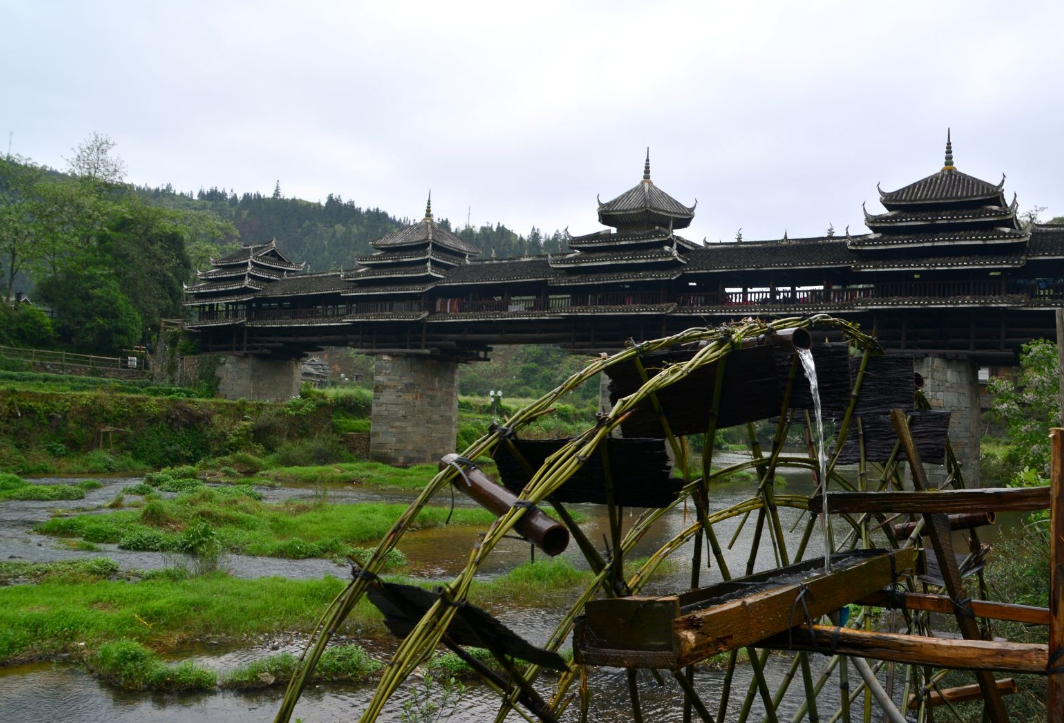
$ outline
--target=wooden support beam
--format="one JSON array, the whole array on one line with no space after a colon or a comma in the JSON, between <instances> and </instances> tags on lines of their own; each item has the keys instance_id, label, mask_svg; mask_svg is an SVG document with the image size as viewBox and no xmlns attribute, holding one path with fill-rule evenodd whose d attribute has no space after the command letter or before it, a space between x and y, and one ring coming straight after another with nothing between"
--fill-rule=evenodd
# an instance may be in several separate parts
<instances>
[{"instance_id":1,"label":"wooden support beam","mask_svg":"<svg viewBox=\"0 0 1064 723\"><path fill-rule=\"evenodd\" d=\"M930 492L897 491L877 492L829 492L829 508L832 513L969 513L1011 511L1035 511L1049 508L1050 494L1048 486L1027 488L995 488L934 490ZM818 512L822 506L818 494L810 498L807 506L810 511Z\"/></svg>"},{"instance_id":2,"label":"wooden support beam","mask_svg":"<svg viewBox=\"0 0 1064 723\"><path fill-rule=\"evenodd\" d=\"M977 683L941 690L932 691L928 696L928 704L933 707L949 704L979 700L982 694ZM1014 678L1006 678L996 681L998 691L1003 694L1013 694L1018 692L1018 685ZM911 694L908 705L909 709L914 710L919 706L920 699Z\"/></svg>"},{"instance_id":3,"label":"wooden support beam","mask_svg":"<svg viewBox=\"0 0 1064 723\"><path fill-rule=\"evenodd\" d=\"M1049 600L1050 606L1049 643L1050 657L1047 664L1047 705L1048 721L1064 721L1064 653L1064 599L1064 429L1055 428L1050 431L1051 456L1050 486L1052 497L1050 512L1050 591Z\"/></svg>"},{"instance_id":4,"label":"wooden support beam","mask_svg":"<svg viewBox=\"0 0 1064 723\"><path fill-rule=\"evenodd\" d=\"M957 626L964 638L970 641L980 641L981 634L972 612L965 602L968 598L952 546L950 525L948 516L940 512L926 511L924 515L925 528L938 561L945 588L953 603ZM891 420L908 461L913 483L918 493L928 496L936 496L928 483L914 438L909 428L908 415L902 410L891 411ZM994 723L1007 723L1009 718L993 677L989 672L977 670L975 674L984 700L984 714Z\"/></svg>"},{"instance_id":5,"label":"wooden support beam","mask_svg":"<svg viewBox=\"0 0 1064 723\"><path fill-rule=\"evenodd\" d=\"M817 651L826 654L833 650L839 654L910 664L944 668L1035 673L1044 673L1048 656L1048 645L957 639L944 639L902 634L876 632L817 625L795 627L790 637L785 633L774 635L758 643L757 647L779 650Z\"/></svg>"},{"instance_id":6,"label":"wooden support beam","mask_svg":"<svg viewBox=\"0 0 1064 723\"><path fill-rule=\"evenodd\" d=\"M882 589L856 602L862 605L867 605L898 609L916 610L949 614L954 614L953 602L948 596L919 593L889 592ZM1018 622L1027 624L1048 625L1050 621L1050 610L1046 608L990 601L974 600L968 604L972 611L977 617Z\"/></svg>"}]
</instances>

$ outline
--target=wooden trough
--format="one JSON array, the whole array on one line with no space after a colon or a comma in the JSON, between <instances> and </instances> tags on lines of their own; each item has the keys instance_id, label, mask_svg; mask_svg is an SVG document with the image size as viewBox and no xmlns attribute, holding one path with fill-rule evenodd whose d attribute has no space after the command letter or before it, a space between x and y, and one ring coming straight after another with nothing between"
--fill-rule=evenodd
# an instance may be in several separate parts
<instances>
[{"instance_id":1,"label":"wooden trough","mask_svg":"<svg viewBox=\"0 0 1064 723\"><path fill-rule=\"evenodd\" d=\"M574 635L574 653L577 663L632 668L678 669L718 653L741 648L788 629L831 612L894 583L895 577L913 572L917 551L910 548L896 551L860 550L833 555L831 571L824 571L822 560L813 560L675 595L654 597L638 596L590 601L585 607L585 615L578 620Z\"/></svg>"}]
</instances>

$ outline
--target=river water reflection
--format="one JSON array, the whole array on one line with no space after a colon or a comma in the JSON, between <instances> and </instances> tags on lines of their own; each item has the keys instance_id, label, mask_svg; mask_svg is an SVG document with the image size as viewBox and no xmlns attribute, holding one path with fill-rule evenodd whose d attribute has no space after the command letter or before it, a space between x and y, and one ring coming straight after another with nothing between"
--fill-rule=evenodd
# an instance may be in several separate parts
<instances>
[{"instance_id":1,"label":"river water reflection","mask_svg":"<svg viewBox=\"0 0 1064 723\"><path fill-rule=\"evenodd\" d=\"M36 721L72 721L85 722L226 720L231 723L271 720L284 691L276 688L265 692L155 695L122 691L103 685L73 665L35 664L0 668L0 722L13 723ZM104 478L102 488L90 491L85 500L70 502L25 502L0 504L0 559L43 561L107 555L124 568L154 569L175 563L175 557L158 553L123 551L105 544L99 552L76 551L29 532L33 524L48 518L52 510L97 508L138 479ZM405 536L400 546L407 555L415 576L446 580L463 568L478 534L475 530L458 528L421 531ZM373 692L373 685L342 687L322 686L307 691L295 713L305 721L354 720ZM239 578L278 575L294 578L315 578L327 574L347 576L348 568L323 560L290 560L229 556L226 565ZM603 668L591 674L592 703L590 721L626 721L631 719L624 671ZM566 611L564 606L530 608L512 605L492 609L509 626L538 645L544 643ZM662 689L643 673L641 695L645 719L662 723L682 720L678 687L672 680ZM665 515L635 548L635 557L651 554L691 522L682 508ZM493 720L497 707L496 696L473 682L464 700L450 720L472 721ZM686 589L690 576L690 548L675 553L675 563L648 584L644 592L661 594ZM184 655L212 668L225 669L272 652L267 648L189 651ZM481 571L486 577L500 574L529 559L531 546L520 541L504 540ZM711 509L722 509L753 496L756 485L748 480L714 486L711 491ZM412 500L413 492L378 492L349 488L329 491L330 502L382 500L401 502ZM734 547L723 554L733 574L743 574L754 526L752 518ZM591 540L601 540L608 529L603 506L575 505L586 521L582 524ZM695 685L712 708L720 696L724 671L699 670ZM804 526L797 509L779 508L789 550L797 548ZM750 679L749 666L737 667L728 720L735 720ZM787 473L785 492L809 495L813 486L808 473ZM781 706L781 720L788 720L804 699L800 682L796 682ZM414 679L394 697L381 721L398 721ZM823 710L834 711L838 705L838 680L832 679L817 700ZM772 686L784 675L790 658L772 655L765 670ZM727 545L741 518L733 518L715 526L722 545ZM758 549L757 570L775 567L773 552L767 541ZM263 489L271 501L310 494L306 489ZM702 571L702 585L722 579L715 563ZM812 535L806 559L823 553L819 532ZM578 567L587 568L575 544L563 554ZM824 656L812 655L814 674L827 662ZM998 528L1014 524L1018 518L1001 515ZM848 530L836 519L835 539L840 540ZM376 644L372 652L385 659L390 651ZM742 458L730 455L717 460L722 465L734 463ZM761 702L755 700L752 720L760 720ZM437 504L450 504L449 495L437 500ZM549 693L550 680L543 681L543 692ZM576 720L575 711L568 712L565 720ZM455 504L470 504L459 496ZM290 648L298 653L298 640ZM633 522L639 511L630 511Z\"/></svg>"}]
</instances>

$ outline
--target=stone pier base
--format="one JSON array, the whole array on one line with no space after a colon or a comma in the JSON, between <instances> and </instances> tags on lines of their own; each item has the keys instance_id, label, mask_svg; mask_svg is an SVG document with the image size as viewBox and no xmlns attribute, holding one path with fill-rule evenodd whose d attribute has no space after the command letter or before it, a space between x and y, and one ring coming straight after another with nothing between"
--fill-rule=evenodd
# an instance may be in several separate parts
<instances>
[{"instance_id":1,"label":"stone pier base","mask_svg":"<svg viewBox=\"0 0 1064 723\"><path fill-rule=\"evenodd\" d=\"M218 393L228 399L244 399L260 401L286 401L300 394L300 375L298 362L294 360L263 359L251 356L229 355L217 355L219 359L215 368L215 374L218 380Z\"/></svg>"},{"instance_id":2,"label":"stone pier base","mask_svg":"<svg viewBox=\"0 0 1064 723\"><path fill-rule=\"evenodd\" d=\"M375 358L374 393L371 418L370 453L372 459L389 464L404 466L437 461L444 455L455 450L457 427L458 362L411 356L380 355Z\"/></svg>"},{"instance_id":3,"label":"stone pier base","mask_svg":"<svg viewBox=\"0 0 1064 723\"><path fill-rule=\"evenodd\" d=\"M980 487L979 462L982 423L979 399L978 366L966 359L949 359L932 355L916 360L916 371L922 375L924 380L923 391L933 408L943 408L952 411L949 430L949 436L954 451L961 465L967 487Z\"/></svg>"}]
</instances>

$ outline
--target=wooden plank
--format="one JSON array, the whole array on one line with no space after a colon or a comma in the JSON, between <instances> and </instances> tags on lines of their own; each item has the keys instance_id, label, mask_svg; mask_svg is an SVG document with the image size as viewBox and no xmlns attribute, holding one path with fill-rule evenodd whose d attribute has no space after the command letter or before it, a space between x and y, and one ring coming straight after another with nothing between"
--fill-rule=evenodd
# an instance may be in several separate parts
<instances>
[{"instance_id":1,"label":"wooden plank","mask_svg":"<svg viewBox=\"0 0 1064 723\"><path fill-rule=\"evenodd\" d=\"M989 670L1032 673L1045 673L1049 646L1039 644L1007 643L979 640L956 640L866 631L817 625L797 627L789 641L787 633L777 634L758 643L757 647L782 650L818 651L825 654L833 649L833 639L838 629L837 643L834 648L836 653L902 663L954 669ZM816 640L815 649L812 641Z\"/></svg>"},{"instance_id":2,"label":"wooden plank","mask_svg":"<svg viewBox=\"0 0 1064 723\"><path fill-rule=\"evenodd\" d=\"M741 648L806 620L806 610L814 620L892 583L891 555L898 575L911 574L916 562L916 550L911 548L892 552L878 550L855 551L836 556L832 571L824 573L820 561L809 561L674 596L654 597L637 596L589 602L574 635L574 654L578 663L622 667L664 667L673 669L697 662L718 653Z\"/></svg>"},{"instance_id":3,"label":"wooden plank","mask_svg":"<svg viewBox=\"0 0 1064 723\"><path fill-rule=\"evenodd\" d=\"M979 700L982 694L977 683L947 689L933 691L927 696L929 705L933 707L949 704ZM1013 694L1018 692L1018 685L1014 678L1006 678L996 681L998 691L1003 694ZM918 708L920 700L915 695L910 695L908 706L912 711Z\"/></svg>"},{"instance_id":4,"label":"wooden plank","mask_svg":"<svg viewBox=\"0 0 1064 723\"><path fill-rule=\"evenodd\" d=\"M1064 647L1064 429L1055 428L1050 431L1051 453L1050 485L1052 498L1050 510L1050 603L1049 647L1052 657L1046 666L1054 672L1047 672L1047 705L1048 721L1064 721L1064 656L1061 652Z\"/></svg>"},{"instance_id":5,"label":"wooden plank","mask_svg":"<svg viewBox=\"0 0 1064 723\"><path fill-rule=\"evenodd\" d=\"M881 590L857 601L858 604L900 609L917 610L949 614L955 613L952 602L948 596L919 593L905 593L901 592L891 593ZM1029 624L1048 625L1050 621L1050 610L1046 608L990 601L972 600L969 606L977 617L1018 622ZM901 603L901 607L894 604Z\"/></svg>"},{"instance_id":6,"label":"wooden plank","mask_svg":"<svg viewBox=\"0 0 1064 723\"><path fill-rule=\"evenodd\" d=\"M829 510L833 513L966 513L1012 511L1034 511L1048 509L1050 504L1050 487L1033 487L1029 488L993 488L923 491L849 492L830 492L828 500ZM817 513L822 507L819 494L809 498L807 508Z\"/></svg>"},{"instance_id":7,"label":"wooden plank","mask_svg":"<svg viewBox=\"0 0 1064 723\"><path fill-rule=\"evenodd\" d=\"M975 641L981 639L981 633L971 611L963 602L969 599L966 593L956 557L953 550L949 516L940 512L924 512L925 527L938 561L945 588L951 599L957 601L955 616L958 628L966 640ZM909 429L906 412L894 409L890 415L908 462L914 486L919 493L930 489L915 441ZM975 670L975 676L980 688L984 702L984 715L994 723L1008 723L1009 717L991 674L984 670Z\"/></svg>"}]
</instances>

